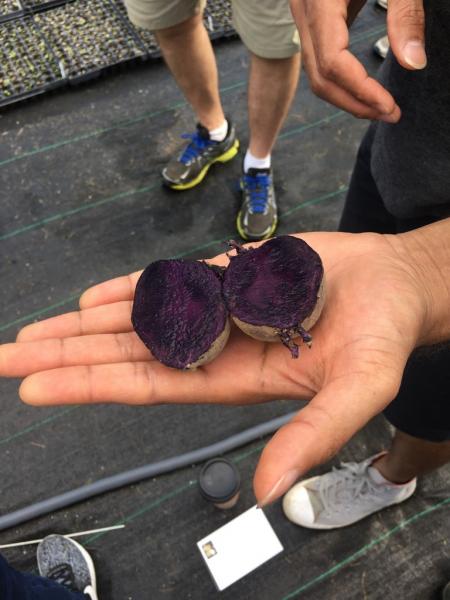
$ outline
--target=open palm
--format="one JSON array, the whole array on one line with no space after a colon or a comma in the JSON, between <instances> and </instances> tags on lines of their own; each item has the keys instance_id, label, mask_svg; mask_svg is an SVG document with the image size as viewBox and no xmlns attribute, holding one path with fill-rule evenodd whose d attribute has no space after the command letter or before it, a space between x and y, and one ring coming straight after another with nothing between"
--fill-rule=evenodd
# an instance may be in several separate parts
<instances>
[{"instance_id":1,"label":"open palm","mask_svg":"<svg viewBox=\"0 0 450 600\"><path fill-rule=\"evenodd\" d=\"M331 456L358 430L393 399L398 389L406 360L418 341L424 308L416 283L396 252L395 238L368 234L311 233L300 236L320 254L324 263L327 293L324 311L313 331L313 348L302 347L299 359L294 359L282 344L256 342L234 327L224 352L214 361L191 372L173 370L155 361L132 329L130 317L134 289L139 273L111 280L87 290L80 299L80 310L27 326L20 333L15 344L0 346L0 376L25 377L19 395L25 402L38 405L49 404L112 402L135 404L177 403L253 403L282 398L312 399L290 423L279 430L263 452L255 477L255 493L260 502L278 482L271 500L283 493L298 476ZM227 255L220 255L211 261L217 264L227 264Z\"/></svg>"}]
</instances>

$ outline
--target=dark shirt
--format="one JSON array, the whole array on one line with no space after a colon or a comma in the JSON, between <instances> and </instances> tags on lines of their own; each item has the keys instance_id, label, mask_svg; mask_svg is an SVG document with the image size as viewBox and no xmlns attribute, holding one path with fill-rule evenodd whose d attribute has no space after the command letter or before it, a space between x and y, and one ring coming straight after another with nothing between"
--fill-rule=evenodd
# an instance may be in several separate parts
<instances>
[{"instance_id":1,"label":"dark shirt","mask_svg":"<svg viewBox=\"0 0 450 600\"><path fill-rule=\"evenodd\" d=\"M419 71L410 71L400 66L391 51L381 69L379 80L393 95L402 111L401 120L396 124L376 123L372 153L371 170L387 210L396 217L407 218L425 216L450 217L450 0L425 0L425 16L427 67Z\"/></svg>"}]
</instances>

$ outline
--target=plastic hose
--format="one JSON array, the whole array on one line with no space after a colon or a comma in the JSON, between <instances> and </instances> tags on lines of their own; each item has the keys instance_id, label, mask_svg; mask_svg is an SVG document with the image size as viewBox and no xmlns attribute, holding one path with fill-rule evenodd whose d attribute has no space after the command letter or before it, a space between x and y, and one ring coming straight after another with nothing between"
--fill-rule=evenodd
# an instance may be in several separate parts
<instances>
[{"instance_id":1,"label":"plastic hose","mask_svg":"<svg viewBox=\"0 0 450 600\"><path fill-rule=\"evenodd\" d=\"M292 412L285 415L260 424L211 445L163 460L126 471L109 477L103 478L89 484L32 504L7 514L0 516L0 531L10 528L93 497L143 480L157 476L210 459L218 455L226 453L274 431L292 419L296 412Z\"/></svg>"}]
</instances>

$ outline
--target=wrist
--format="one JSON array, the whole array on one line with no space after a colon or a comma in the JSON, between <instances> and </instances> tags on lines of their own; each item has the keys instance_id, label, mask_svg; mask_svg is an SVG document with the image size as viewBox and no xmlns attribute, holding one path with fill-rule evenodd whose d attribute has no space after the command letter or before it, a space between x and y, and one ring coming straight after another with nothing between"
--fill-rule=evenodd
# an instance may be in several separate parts
<instances>
[{"instance_id":1,"label":"wrist","mask_svg":"<svg viewBox=\"0 0 450 600\"><path fill-rule=\"evenodd\" d=\"M415 286L417 294L422 304L422 322L420 326L418 345L429 345L449 340L450 336L450 219L444 219L433 224L406 233L393 236L388 236L392 245Z\"/></svg>"}]
</instances>

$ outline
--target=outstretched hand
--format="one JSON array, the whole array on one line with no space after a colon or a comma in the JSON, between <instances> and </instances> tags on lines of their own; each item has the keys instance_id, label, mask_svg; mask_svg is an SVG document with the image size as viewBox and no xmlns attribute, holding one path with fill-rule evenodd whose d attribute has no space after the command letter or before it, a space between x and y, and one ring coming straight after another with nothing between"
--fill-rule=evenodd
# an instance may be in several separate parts
<instances>
[{"instance_id":1,"label":"outstretched hand","mask_svg":"<svg viewBox=\"0 0 450 600\"><path fill-rule=\"evenodd\" d=\"M303 61L312 89L320 97L360 118L377 119L392 123L398 122L401 115L400 108L390 93L374 79L370 77L362 64L349 50L349 26L364 4L366 0L290 0L292 12L301 36ZM426 65L426 59L424 37L424 19L423 0L389 0L387 17L389 41L393 52L400 65L409 70L423 69Z\"/></svg>"},{"instance_id":2,"label":"outstretched hand","mask_svg":"<svg viewBox=\"0 0 450 600\"><path fill-rule=\"evenodd\" d=\"M263 343L249 338L235 327L223 353L211 363L192 372L179 371L166 367L155 360L133 331L130 318L134 289L139 273L111 280L88 289L80 298L80 311L69 313L27 326L18 334L17 343L0 346L0 375L25 378L20 387L20 396L25 402L35 405L108 402L135 404L179 403L253 403L282 398L312 400L290 423L281 428L268 444L261 457L254 480L255 493L260 504L272 501L286 491L299 476L330 457L357 431L393 399L398 389L406 360L418 341L426 312L424 293L399 255L397 237L368 234L312 233L301 235L323 258L327 287L327 296L323 313L313 331L312 349L302 346L299 359L292 359L288 350L280 343ZM226 265L228 258L224 253L210 262Z\"/></svg>"}]
</instances>

